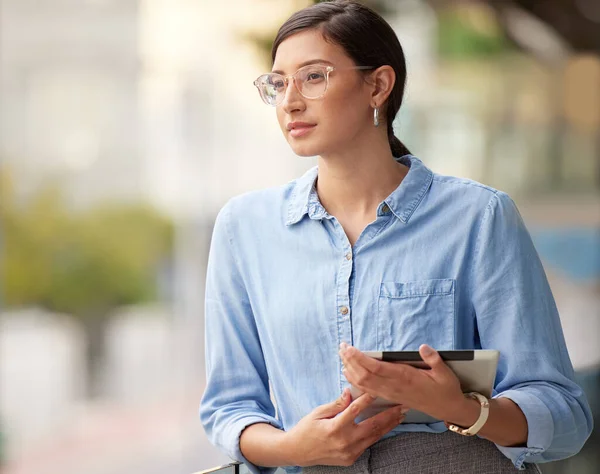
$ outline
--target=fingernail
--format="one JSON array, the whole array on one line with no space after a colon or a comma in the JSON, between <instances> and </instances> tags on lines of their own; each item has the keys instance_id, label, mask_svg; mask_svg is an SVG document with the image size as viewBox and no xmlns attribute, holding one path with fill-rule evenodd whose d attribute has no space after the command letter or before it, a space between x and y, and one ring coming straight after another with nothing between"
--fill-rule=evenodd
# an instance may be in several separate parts
<instances>
[{"instance_id":1,"label":"fingernail","mask_svg":"<svg viewBox=\"0 0 600 474\"><path fill-rule=\"evenodd\" d=\"M400 411L402 415L404 415L410 411L410 408L402 408Z\"/></svg>"},{"instance_id":2,"label":"fingernail","mask_svg":"<svg viewBox=\"0 0 600 474\"><path fill-rule=\"evenodd\" d=\"M340 347L340 352L343 354L347 348L347 344L344 342L342 342L339 347Z\"/></svg>"},{"instance_id":3,"label":"fingernail","mask_svg":"<svg viewBox=\"0 0 600 474\"><path fill-rule=\"evenodd\" d=\"M429 356L433 354L434 353L433 349L429 346L427 345L423 345L422 350L422 352L425 356Z\"/></svg>"}]
</instances>

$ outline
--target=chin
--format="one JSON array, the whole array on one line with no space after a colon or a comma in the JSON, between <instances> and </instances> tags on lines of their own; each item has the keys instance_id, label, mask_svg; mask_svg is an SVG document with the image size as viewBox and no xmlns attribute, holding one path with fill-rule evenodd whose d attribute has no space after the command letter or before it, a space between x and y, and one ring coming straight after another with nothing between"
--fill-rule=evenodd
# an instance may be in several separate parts
<instances>
[{"instance_id":1,"label":"chin","mask_svg":"<svg viewBox=\"0 0 600 474\"><path fill-rule=\"evenodd\" d=\"M309 157L316 156L320 154L320 148L310 144L306 143L290 143L292 150L296 155L304 157Z\"/></svg>"},{"instance_id":2,"label":"chin","mask_svg":"<svg viewBox=\"0 0 600 474\"><path fill-rule=\"evenodd\" d=\"M297 156L304 157L311 157L319 155L321 153L315 152L302 150L292 149Z\"/></svg>"},{"instance_id":3,"label":"chin","mask_svg":"<svg viewBox=\"0 0 600 474\"><path fill-rule=\"evenodd\" d=\"M297 140L292 138L292 139L287 140L293 152L297 155L303 157L309 157L318 156L322 154L325 148L323 143L313 139Z\"/></svg>"}]
</instances>

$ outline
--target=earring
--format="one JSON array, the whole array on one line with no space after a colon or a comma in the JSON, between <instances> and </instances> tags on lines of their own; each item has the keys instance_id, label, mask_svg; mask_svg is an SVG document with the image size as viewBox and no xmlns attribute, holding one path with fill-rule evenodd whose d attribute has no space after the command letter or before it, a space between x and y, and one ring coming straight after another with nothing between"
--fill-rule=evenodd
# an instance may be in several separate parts
<instances>
[{"instance_id":1,"label":"earring","mask_svg":"<svg viewBox=\"0 0 600 474\"><path fill-rule=\"evenodd\" d=\"M380 108L376 107L374 109L374 126L377 127L378 127L380 122L379 121L379 109Z\"/></svg>"}]
</instances>

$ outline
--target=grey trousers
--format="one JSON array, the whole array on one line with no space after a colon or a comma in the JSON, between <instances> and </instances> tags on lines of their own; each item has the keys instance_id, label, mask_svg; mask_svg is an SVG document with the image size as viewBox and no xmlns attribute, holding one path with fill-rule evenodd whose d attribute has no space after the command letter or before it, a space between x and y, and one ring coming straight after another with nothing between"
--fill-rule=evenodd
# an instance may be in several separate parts
<instances>
[{"instance_id":1,"label":"grey trousers","mask_svg":"<svg viewBox=\"0 0 600 474\"><path fill-rule=\"evenodd\" d=\"M527 468L522 471L517 470L509 459L504 456L492 442L476 437L466 437L448 431L441 433L408 432L377 442L365 451L351 467L329 466L313 466L303 468L302 474L390 474L409 473L432 474L499 474L520 472L525 473L541 473L536 464L524 464Z\"/></svg>"}]
</instances>

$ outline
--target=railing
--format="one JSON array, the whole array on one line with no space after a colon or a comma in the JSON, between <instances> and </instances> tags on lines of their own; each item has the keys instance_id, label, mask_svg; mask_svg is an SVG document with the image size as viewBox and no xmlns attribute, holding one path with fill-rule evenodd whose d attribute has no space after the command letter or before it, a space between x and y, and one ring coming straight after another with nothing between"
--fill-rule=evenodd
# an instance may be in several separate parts
<instances>
[{"instance_id":1,"label":"railing","mask_svg":"<svg viewBox=\"0 0 600 474\"><path fill-rule=\"evenodd\" d=\"M212 468L194 473L195 474L247 474L250 472L244 464L237 462L232 463ZM283 474L286 472L282 469L277 469L276 474Z\"/></svg>"},{"instance_id":2,"label":"railing","mask_svg":"<svg viewBox=\"0 0 600 474\"><path fill-rule=\"evenodd\" d=\"M195 473L193 474L242 474L241 467L241 463L236 462L212 468Z\"/></svg>"}]
</instances>

